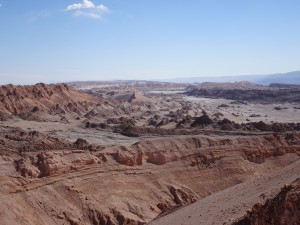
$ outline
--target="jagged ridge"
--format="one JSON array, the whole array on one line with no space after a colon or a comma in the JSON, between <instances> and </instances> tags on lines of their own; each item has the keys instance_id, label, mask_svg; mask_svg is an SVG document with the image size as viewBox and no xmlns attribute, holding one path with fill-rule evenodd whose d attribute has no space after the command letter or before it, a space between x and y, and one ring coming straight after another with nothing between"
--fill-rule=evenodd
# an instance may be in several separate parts
<instances>
[{"instance_id":1,"label":"jagged ridge","mask_svg":"<svg viewBox=\"0 0 300 225\"><path fill-rule=\"evenodd\" d=\"M95 105L97 103L103 102L102 98L97 98L80 91L71 88L65 84L51 84L47 85L42 83L39 83L35 85L21 86L16 86L11 84L5 85L0 87L0 113L9 115L25 113L30 111L34 112L39 111L43 111L49 113L59 113L63 114L67 112L73 112L78 113L82 111L87 111L91 105Z\"/></svg>"}]
</instances>

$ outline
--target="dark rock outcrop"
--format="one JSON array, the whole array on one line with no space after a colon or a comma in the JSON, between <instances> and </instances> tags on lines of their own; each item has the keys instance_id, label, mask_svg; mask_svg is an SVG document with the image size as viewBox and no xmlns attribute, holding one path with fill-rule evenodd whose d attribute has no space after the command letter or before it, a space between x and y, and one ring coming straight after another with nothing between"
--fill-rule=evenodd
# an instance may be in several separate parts
<instances>
[{"instance_id":1,"label":"dark rock outcrop","mask_svg":"<svg viewBox=\"0 0 300 225\"><path fill-rule=\"evenodd\" d=\"M200 125L205 126L209 125L213 123L213 120L206 114L205 114L200 117L196 118L194 122L191 125L191 127L195 127Z\"/></svg>"},{"instance_id":2,"label":"dark rock outcrop","mask_svg":"<svg viewBox=\"0 0 300 225\"><path fill-rule=\"evenodd\" d=\"M265 224L272 225L299 225L300 219L300 181L299 179L292 185L286 186L282 188L280 192L273 198L268 200L262 205L258 203L254 205L252 209L248 214L238 221L233 223L232 225L261 225Z\"/></svg>"}]
</instances>

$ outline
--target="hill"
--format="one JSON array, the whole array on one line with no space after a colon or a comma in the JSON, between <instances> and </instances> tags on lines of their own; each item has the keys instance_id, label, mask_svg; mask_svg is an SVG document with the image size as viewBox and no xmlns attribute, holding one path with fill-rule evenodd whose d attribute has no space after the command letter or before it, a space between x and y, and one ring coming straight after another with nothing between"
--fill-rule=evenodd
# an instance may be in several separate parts
<instances>
[{"instance_id":1,"label":"hill","mask_svg":"<svg viewBox=\"0 0 300 225\"><path fill-rule=\"evenodd\" d=\"M90 106L103 101L99 98L97 98L80 91L71 88L65 84L52 84L48 85L41 83L35 85L21 86L16 86L11 84L5 85L0 87L0 111L2 114L13 115L22 113L31 112L41 111L49 113L60 113L64 114L70 112L74 112L87 111Z\"/></svg>"}]
</instances>

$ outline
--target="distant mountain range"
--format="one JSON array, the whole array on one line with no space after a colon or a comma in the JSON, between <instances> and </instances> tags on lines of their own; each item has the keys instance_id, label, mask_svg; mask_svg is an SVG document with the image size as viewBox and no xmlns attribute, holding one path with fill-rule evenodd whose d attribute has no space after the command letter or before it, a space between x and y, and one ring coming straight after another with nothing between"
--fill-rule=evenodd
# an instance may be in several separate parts
<instances>
[{"instance_id":1,"label":"distant mountain range","mask_svg":"<svg viewBox=\"0 0 300 225\"><path fill-rule=\"evenodd\" d=\"M262 75L249 75L231 76L209 77L196 77L178 78L159 80L160 81L170 82L181 83L192 83L213 82L232 82L247 81L258 84L267 85L268 85L272 83L293 84L300 84L300 71L293 71L293 72Z\"/></svg>"}]
</instances>

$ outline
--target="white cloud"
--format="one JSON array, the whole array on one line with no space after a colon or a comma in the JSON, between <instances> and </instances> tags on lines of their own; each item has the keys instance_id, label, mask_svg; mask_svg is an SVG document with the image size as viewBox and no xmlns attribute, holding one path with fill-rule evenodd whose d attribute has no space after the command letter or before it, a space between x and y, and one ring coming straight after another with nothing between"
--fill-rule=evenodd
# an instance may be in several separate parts
<instances>
[{"instance_id":1,"label":"white cloud","mask_svg":"<svg viewBox=\"0 0 300 225\"><path fill-rule=\"evenodd\" d=\"M82 3L78 3L72 4L66 7L65 11L72 11L74 16L78 17L81 16L89 17L95 19L101 19L103 14L108 13L109 11L109 9L105 6L103 4L97 5L95 5L92 1L88 0L83 0L83 2Z\"/></svg>"},{"instance_id":2,"label":"white cloud","mask_svg":"<svg viewBox=\"0 0 300 225\"><path fill-rule=\"evenodd\" d=\"M87 12L83 12L79 10L74 12L74 16L78 17L81 16L89 17L95 19L101 19L101 15L97 14L98 13Z\"/></svg>"},{"instance_id":3,"label":"white cloud","mask_svg":"<svg viewBox=\"0 0 300 225\"><path fill-rule=\"evenodd\" d=\"M95 8L95 6L93 2L89 0L83 0L83 3L77 3L67 6L68 7L64 10L68 11L73 10L84 9Z\"/></svg>"}]
</instances>

